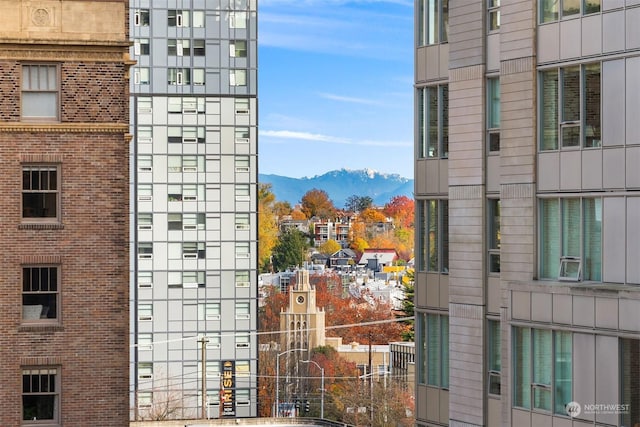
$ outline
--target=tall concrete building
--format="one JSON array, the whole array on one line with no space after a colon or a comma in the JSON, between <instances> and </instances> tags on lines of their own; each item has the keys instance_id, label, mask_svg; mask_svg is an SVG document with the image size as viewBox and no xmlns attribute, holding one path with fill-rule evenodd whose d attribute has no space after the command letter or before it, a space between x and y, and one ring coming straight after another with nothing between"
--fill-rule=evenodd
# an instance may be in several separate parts
<instances>
[{"instance_id":1,"label":"tall concrete building","mask_svg":"<svg viewBox=\"0 0 640 427\"><path fill-rule=\"evenodd\" d=\"M0 5L0 137L1 190L7 196L1 204L0 237L3 264L0 275L0 426L65 426L94 425L120 427L128 422L128 253L128 180L129 117L127 1L51 1L1 0Z\"/></svg>"},{"instance_id":2,"label":"tall concrete building","mask_svg":"<svg viewBox=\"0 0 640 427\"><path fill-rule=\"evenodd\" d=\"M415 0L415 190L417 206L416 229L416 402L418 426L637 426L640 420L640 143L637 123L640 116L640 0Z\"/></svg>"},{"instance_id":3,"label":"tall concrete building","mask_svg":"<svg viewBox=\"0 0 640 427\"><path fill-rule=\"evenodd\" d=\"M131 416L135 419L159 417L162 412L170 412L169 418L220 417L248 417L256 415L257 340L255 335L257 319L257 6L256 0L131 0L130 4L131 54L137 62L132 71L131 92L132 144L131 151L132 223L131 292ZM220 400L224 377L224 398Z\"/></svg>"}]
</instances>

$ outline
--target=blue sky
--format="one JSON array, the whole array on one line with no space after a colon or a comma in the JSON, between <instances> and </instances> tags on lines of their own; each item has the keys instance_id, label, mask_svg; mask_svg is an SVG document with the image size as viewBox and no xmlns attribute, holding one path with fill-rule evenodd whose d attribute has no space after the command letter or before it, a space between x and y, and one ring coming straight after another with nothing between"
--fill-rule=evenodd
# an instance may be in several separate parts
<instances>
[{"instance_id":1,"label":"blue sky","mask_svg":"<svg viewBox=\"0 0 640 427\"><path fill-rule=\"evenodd\" d=\"M258 88L259 110L259 172L294 177L313 176L341 168L352 169L370 168L384 173L395 173L408 178L413 178L413 0L258 0L259 83Z\"/></svg>"}]
</instances>

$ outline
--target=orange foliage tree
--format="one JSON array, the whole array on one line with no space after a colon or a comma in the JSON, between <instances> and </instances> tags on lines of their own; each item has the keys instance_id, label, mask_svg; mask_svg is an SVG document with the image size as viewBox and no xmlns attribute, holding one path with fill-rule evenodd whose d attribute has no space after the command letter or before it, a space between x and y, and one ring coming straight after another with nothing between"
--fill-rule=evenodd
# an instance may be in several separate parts
<instances>
[{"instance_id":1,"label":"orange foliage tree","mask_svg":"<svg viewBox=\"0 0 640 427\"><path fill-rule=\"evenodd\" d=\"M394 224L404 228L413 227L414 219L414 213L415 207L414 200L406 196L395 196L385 205L383 210L384 214L394 219Z\"/></svg>"},{"instance_id":2,"label":"orange foliage tree","mask_svg":"<svg viewBox=\"0 0 640 427\"><path fill-rule=\"evenodd\" d=\"M301 199L302 211L305 214L306 218L317 217L321 219L329 219L335 217L337 211L332 201L330 200L327 192L319 189L312 189L305 193Z\"/></svg>"}]
</instances>

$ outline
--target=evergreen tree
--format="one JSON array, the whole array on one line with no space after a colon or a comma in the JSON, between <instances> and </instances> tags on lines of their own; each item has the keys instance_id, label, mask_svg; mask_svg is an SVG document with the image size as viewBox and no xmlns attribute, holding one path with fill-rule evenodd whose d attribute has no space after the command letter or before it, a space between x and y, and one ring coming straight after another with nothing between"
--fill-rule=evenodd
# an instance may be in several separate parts
<instances>
[{"instance_id":1,"label":"evergreen tree","mask_svg":"<svg viewBox=\"0 0 640 427\"><path fill-rule=\"evenodd\" d=\"M272 260L273 266L276 271L283 271L290 267L294 267L302 265L306 258L306 252L309 246L309 240L306 235L296 229L291 229L284 232L279 236L278 241L272 251Z\"/></svg>"}]
</instances>

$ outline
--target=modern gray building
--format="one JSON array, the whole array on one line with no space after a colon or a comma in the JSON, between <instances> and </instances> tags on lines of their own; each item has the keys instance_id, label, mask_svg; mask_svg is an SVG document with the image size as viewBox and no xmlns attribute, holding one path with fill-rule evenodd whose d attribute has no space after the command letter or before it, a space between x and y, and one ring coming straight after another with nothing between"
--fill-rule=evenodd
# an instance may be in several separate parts
<instances>
[{"instance_id":1,"label":"modern gray building","mask_svg":"<svg viewBox=\"0 0 640 427\"><path fill-rule=\"evenodd\" d=\"M415 308L416 316L416 405L418 426L640 426L640 166L640 0L415 0L415 124L416 264Z\"/></svg>"},{"instance_id":2,"label":"modern gray building","mask_svg":"<svg viewBox=\"0 0 640 427\"><path fill-rule=\"evenodd\" d=\"M223 417L256 417L257 324L257 0L130 0L131 58L137 62L131 69L131 195L131 249L131 419Z\"/></svg>"}]
</instances>

